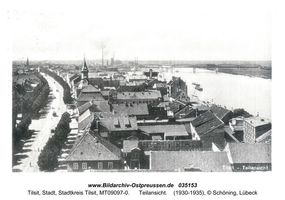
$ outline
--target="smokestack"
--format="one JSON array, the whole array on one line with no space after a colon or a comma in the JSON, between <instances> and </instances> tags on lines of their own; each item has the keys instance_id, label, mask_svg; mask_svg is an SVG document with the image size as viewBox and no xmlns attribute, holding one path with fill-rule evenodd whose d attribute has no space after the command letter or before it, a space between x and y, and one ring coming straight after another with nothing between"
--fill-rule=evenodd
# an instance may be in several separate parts
<instances>
[{"instance_id":1,"label":"smokestack","mask_svg":"<svg viewBox=\"0 0 285 200\"><path fill-rule=\"evenodd\" d=\"M152 79L152 69L149 70L150 75L150 79Z\"/></svg>"}]
</instances>

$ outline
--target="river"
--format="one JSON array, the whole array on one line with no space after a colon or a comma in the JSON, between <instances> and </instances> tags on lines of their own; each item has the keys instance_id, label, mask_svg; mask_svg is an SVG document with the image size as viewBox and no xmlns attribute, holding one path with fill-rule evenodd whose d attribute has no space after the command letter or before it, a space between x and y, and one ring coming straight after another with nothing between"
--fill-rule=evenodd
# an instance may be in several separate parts
<instances>
[{"instance_id":1,"label":"river","mask_svg":"<svg viewBox=\"0 0 285 200\"><path fill-rule=\"evenodd\" d=\"M210 101L217 104L228 107L228 109L243 108L250 113L254 115L258 114L262 117L271 119L271 91L272 83L271 79L266 79L254 77L250 77L241 75L235 75L223 73L216 73L215 71L211 71L203 69L196 69L196 72L194 73L192 68L178 68L173 70L166 70L166 68L160 68L163 78L168 81L171 79L172 75L182 78L186 82L188 86L188 90L189 94L193 94L199 97L200 100L206 101ZM194 85L192 85L193 82L201 84L203 91L195 90Z\"/></svg>"}]
</instances>

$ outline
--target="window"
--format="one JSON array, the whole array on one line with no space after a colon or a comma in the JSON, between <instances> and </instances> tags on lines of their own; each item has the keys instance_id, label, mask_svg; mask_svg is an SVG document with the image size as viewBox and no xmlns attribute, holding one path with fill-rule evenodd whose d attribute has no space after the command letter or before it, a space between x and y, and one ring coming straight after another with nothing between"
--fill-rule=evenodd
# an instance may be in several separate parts
<instances>
[{"instance_id":1,"label":"window","mask_svg":"<svg viewBox=\"0 0 285 200\"><path fill-rule=\"evenodd\" d=\"M108 162L108 169L113 169L113 162Z\"/></svg>"},{"instance_id":2,"label":"window","mask_svg":"<svg viewBox=\"0 0 285 200\"><path fill-rule=\"evenodd\" d=\"M87 168L87 163L85 162L83 163L82 164L82 169L86 170Z\"/></svg>"},{"instance_id":3,"label":"window","mask_svg":"<svg viewBox=\"0 0 285 200\"><path fill-rule=\"evenodd\" d=\"M78 163L73 163L73 168L74 170L78 170Z\"/></svg>"},{"instance_id":4,"label":"window","mask_svg":"<svg viewBox=\"0 0 285 200\"><path fill-rule=\"evenodd\" d=\"M98 169L103 169L103 163L102 162L98 162Z\"/></svg>"}]
</instances>

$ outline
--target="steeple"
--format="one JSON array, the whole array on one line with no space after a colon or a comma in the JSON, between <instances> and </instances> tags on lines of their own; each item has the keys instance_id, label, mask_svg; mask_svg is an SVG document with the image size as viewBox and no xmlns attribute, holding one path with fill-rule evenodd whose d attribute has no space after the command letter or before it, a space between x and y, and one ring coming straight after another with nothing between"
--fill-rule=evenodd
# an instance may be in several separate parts
<instances>
[{"instance_id":1,"label":"steeple","mask_svg":"<svg viewBox=\"0 0 285 200\"><path fill-rule=\"evenodd\" d=\"M89 71L86 63L85 56L84 57L84 61L83 66L81 70L81 77L82 81L83 79L87 79L88 81L88 75Z\"/></svg>"},{"instance_id":2,"label":"steeple","mask_svg":"<svg viewBox=\"0 0 285 200\"><path fill-rule=\"evenodd\" d=\"M29 65L29 60L27 56L26 64L27 68Z\"/></svg>"}]
</instances>

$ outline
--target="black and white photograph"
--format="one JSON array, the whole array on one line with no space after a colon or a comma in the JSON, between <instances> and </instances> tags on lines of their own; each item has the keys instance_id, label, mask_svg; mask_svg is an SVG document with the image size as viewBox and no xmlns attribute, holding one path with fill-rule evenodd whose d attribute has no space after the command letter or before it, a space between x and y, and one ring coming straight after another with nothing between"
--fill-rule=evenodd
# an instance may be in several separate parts
<instances>
[{"instance_id":1,"label":"black and white photograph","mask_svg":"<svg viewBox=\"0 0 285 200\"><path fill-rule=\"evenodd\" d=\"M14 1L6 12L7 26L11 31L10 57L9 73L5 73L9 80L10 108L5 111L11 113L4 118L11 118L11 126L4 132L10 139L8 160L11 164L9 173L13 176L51 176L55 177L72 176L104 177L117 176L146 177L153 182L156 175L167 177L184 177L189 183L178 180L168 187L188 187L186 198L192 198L196 195L229 195L223 198L246 195L259 195L260 191L229 191L201 190L197 176L249 176L268 177L273 173L275 164L272 160L275 136L283 132L272 128L272 72L277 68L272 61L272 9L270 1L154 1L137 1L123 0L87 1L42 1ZM160 191L139 190L138 196L157 197L151 195L173 195L168 191ZM42 192L43 188L35 189L28 188L27 198L39 195L53 195L52 191ZM191 176L195 176L198 183L190 182ZM182 191L173 191L174 196L182 195ZM54 195L68 194L60 191L54 191ZM89 195L96 191L84 191L84 195ZM125 182L115 178L111 181ZM122 191L123 195L128 195L126 191Z\"/></svg>"}]
</instances>

